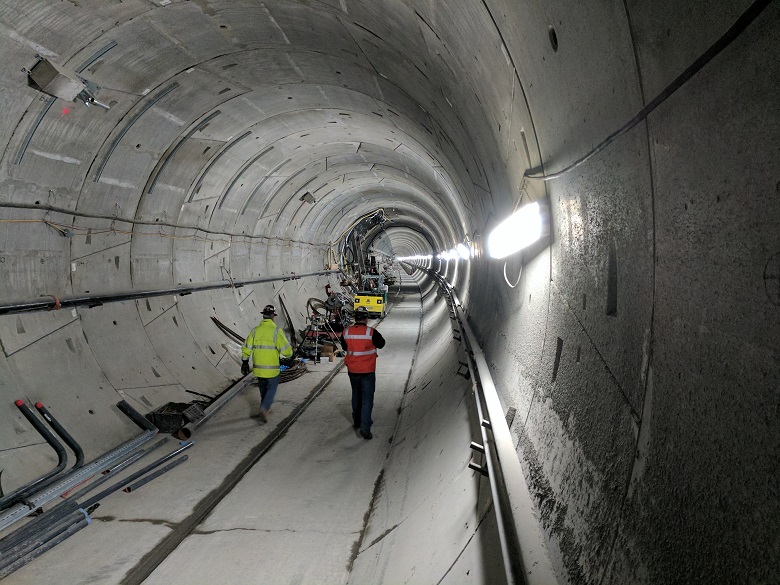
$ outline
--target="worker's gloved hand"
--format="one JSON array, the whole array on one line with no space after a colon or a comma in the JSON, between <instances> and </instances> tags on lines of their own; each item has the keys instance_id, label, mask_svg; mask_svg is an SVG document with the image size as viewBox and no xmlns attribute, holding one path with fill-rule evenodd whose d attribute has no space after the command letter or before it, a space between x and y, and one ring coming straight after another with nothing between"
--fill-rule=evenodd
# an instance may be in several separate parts
<instances>
[{"instance_id":1,"label":"worker's gloved hand","mask_svg":"<svg viewBox=\"0 0 780 585\"><path fill-rule=\"evenodd\" d=\"M241 366L241 374L246 375L250 373L250 368L248 360L243 360Z\"/></svg>"}]
</instances>

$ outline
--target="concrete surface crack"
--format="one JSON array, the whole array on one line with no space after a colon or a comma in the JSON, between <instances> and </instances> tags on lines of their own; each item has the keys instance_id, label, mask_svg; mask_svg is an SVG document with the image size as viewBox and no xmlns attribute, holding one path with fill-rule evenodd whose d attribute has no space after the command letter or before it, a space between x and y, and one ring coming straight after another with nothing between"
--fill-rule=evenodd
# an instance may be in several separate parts
<instances>
[{"instance_id":1,"label":"concrete surface crack","mask_svg":"<svg viewBox=\"0 0 780 585\"><path fill-rule=\"evenodd\" d=\"M308 407L328 386L333 378L343 368L341 363L322 379L309 394L277 427L274 431L249 452L245 458L225 477L223 482L198 502L190 515L172 528L172 532L163 538L156 547L144 555L125 575L121 582L125 585L140 585L207 516L217 505L238 483L252 466L256 464Z\"/></svg>"},{"instance_id":2,"label":"concrete surface crack","mask_svg":"<svg viewBox=\"0 0 780 585\"><path fill-rule=\"evenodd\" d=\"M132 523L145 523L155 525L163 525L171 529L176 529L177 524L163 519L125 518L118 518L114 516L94 516L92 520L107 522L114 521Z\"/></svg>"},{"instance_id":3,"label":"concrete surface crack","mask_svg":"<svg viewBox=\"0 0 780 585\"><path fill-rule=\"evenodd\" d=\"M347 564L347 569L348 573L351 573L354 563L354 562L361 551L361 545L365 538L371 514L373 510L380 491L383 480L385 469L383 468L380 472L375 482L374 488L369 506L364 515L363 522L363 526L360 532L359 538L353 543L349 560Z\"/></svg>"},{"instance_id":4,"label":"concrete surface crack","mask_svg":"<svg viewBox=\"0 0 780 585\"><path fill-rule=\"evenodd\" d=\"M240 527L235 528L231 528L210 530L193 530L190 534L197 535L209 535L219 533L229 532L236 531L240 531L255 532L260 530L258 529ZM264 532L272 532L267 530Z\"/></svg>"},{"instance_id":5,"label":"concrete surface crack","mask_svg":"<svg viewBox=\"0 0 780 585\"><path fill-rule=\"evenodd\" d=\"M332 535L338 533L331 531L308 530L282 529L268 529L260 528L234 527L236 528L231 528L208 530L193 530L190 534L205 535L236 531L259 532L270 533L291 533ZM345 534L359 534L359 531L352 531Z\"/></svg>"},{"instance_id":6,"label":"concrete surface crack","mask_svg":"<svg viewBox=\"0 0 780 585\"><path fill-rule=\"evenodd\" d=\"M479 521L473 532L464 546L453 561L447 570L442 576L436 585L440 585L445 579L462 555L464 551L468 548L474 536L478 533L481 526L484 521L489 513L493 510L493 504L492 502L486 509L485 513Z\"/></svg>"},{"instance_id":7,"label":"concrete surface crack","mask_svg":"<svg viewBox=\"0 0 780 585\"><path fill-rule=\"evenodd\" d=\"M400 525L399 523L386 530L378 537L371 542L364 550L370 548L383 539ZM364 551L359 551L362 552Z\"/></svg>"}]
</instances>

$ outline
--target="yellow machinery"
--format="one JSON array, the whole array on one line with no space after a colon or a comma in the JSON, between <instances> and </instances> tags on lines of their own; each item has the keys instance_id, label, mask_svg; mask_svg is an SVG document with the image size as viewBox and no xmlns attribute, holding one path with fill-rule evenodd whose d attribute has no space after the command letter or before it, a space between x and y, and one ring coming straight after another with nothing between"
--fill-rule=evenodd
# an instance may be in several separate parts
<instances>
[{"instance_id":1,"label":"yellow machinery","mask_svg":"<svg viewBox=\"0 0 780 585\"><path fill-rule=\"evenodd\" d=\"M354 310L361 306L365 307L371 317L384 317L385 311L385 298L383 294L370 292L360 291L354 297Z\"/></svg>"}]
</instances>

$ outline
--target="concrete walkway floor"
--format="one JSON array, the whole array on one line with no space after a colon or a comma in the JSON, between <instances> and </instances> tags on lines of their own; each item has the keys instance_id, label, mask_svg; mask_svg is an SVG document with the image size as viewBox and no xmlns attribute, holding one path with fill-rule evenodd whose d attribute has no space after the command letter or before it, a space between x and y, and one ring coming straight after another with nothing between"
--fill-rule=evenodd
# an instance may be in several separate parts
<instances>
[{"instance_id":1,"label":"concrete walkway floor","mask_svg":"<svg viewBox=\"0 0 780 585\"><path fill-rule=\"evenodd\" d=\"M213 584L218 583L319 584L348 582L350 566L359 549L375 487L386 460L414 353L420 324L420 297L415 285L410 285L409 294L399 295L389 315L378 327L388 342L378 360L372 441L363 440L351 426L351 385L341 359L311 365L303 377L280 386L268 425L249 415L257 412L259 397L255 386L246 390L194 434L188 462L131 494L120 492L108 496L94 513L93 524L4 580L4 585L71 583ZM145 462L151 461L179 446L173 439ZM244 475L247 461L259 458ZM282 434L270 447L272 437Z\"/></svg>"}]
</instances>

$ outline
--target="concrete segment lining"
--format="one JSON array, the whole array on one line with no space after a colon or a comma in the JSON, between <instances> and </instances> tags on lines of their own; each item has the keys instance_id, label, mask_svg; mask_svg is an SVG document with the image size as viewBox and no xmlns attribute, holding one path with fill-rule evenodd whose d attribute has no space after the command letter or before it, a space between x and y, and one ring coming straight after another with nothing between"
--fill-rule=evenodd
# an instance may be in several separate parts
<instances>
[{"instance_id":1,"label":"concrete segment lining","mask_svg":"<svg viewBox=\"0 0 780 585\"><path fill-rule=\"evenodd\" d=\"M440 253L467 239L481 252L468 261L432 261L455 282L501 392L502 405L516 410L512 429L561 583L772 583L777 562L778 370L777 236L778 200L778 4L772 2L735 41L639 125L569 175L539 187L523 179L529 166L554 172L584 154L627 121L731 26L750 2L620 3L389 0L126 2L13 0L0 5L0 51L7 66L0 82L2 168L0 202L50 206L119 219L114 222L31 209L0 210L0 297L6 300L42 295L158 288L175 284L319 270L328 244L360 215L381 206L396 213L377 242L390 253ZM12 411L16 393L44 402L93 454L134 432L112 406L123 392L149 410L188 390L213 395L237 378L236 349L208 319L213 314L242 332L257 323L262 305L282 298L299 328L306 301L336 279L317 278L70 311L0 317L0 395L1 485L5 491L46 467L46 457L19 455L37 448ZM355 558L352 583L367 575L387 583L420 560L418 582L492 582L496 548L484 493L461 468L469 454L453 445L468 434L465 400L451 398L461 386L447 312L428 282L422 279L424 336L401 416L399 434L366 539L382 538ZM506 264L514 289L505 284L504 265L484 253L485 237L522 199L548 201L553 220L550 239ZM81 72L99 88L109 111L56 101L50 107L20 73L40 56L74 67L111 42L117 43ZM93 537L88 529L48 554L69 569L86 544L113 537L108 519ZM157 220L220 231L211 235L128 224L125 219ZM458 537L430 547L411 545L436 531L427 514ZM180 85L127 127L134 113L173 81ZM396 528L405 495L420 511ZM40 220L94 230L68 237ZM479 497L478 507L458 507L457 487ZM114 563L126 570L141 551L121 549ZM310 564L290 563L290 578L311 579ZM220 115L180 144L193 125L218 110ZM303 188L318 200L308 209L296 207ZM226 532L220 545L232 550L239 534ZM350 571L336 566L328 576L346 582ZM147 533L127 522L128 539ZM469 517L468 531L451 520ZM225 232L263 237L242 240Z\"/></svg>"}]
</instances>

